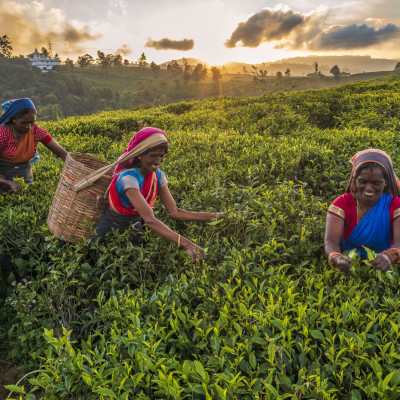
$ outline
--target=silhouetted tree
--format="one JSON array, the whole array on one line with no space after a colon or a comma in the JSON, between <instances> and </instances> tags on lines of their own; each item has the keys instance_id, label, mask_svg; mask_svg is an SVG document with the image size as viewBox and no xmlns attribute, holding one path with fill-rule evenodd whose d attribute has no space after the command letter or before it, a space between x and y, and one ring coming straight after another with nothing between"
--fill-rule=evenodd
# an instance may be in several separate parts
<instances>
[{"instance_id":1,"label":"silhouetted tree","mask_svg":"<svg viewBox=\"0 0 400 400\"><path fill-rule=\"evenodd\" d=\"M141 56L138 61L138 63L139 67L144 68L146 67L148 63L147 64L147 59L144 53L144 51L141 55Z\"/></svg>"},{"instance_id":2,"label":"silhouetted tree","mask_svg":"<svg viewBox=\"0 0 400 400\"><path fill-rule=\"evenodd\" d=\"M160 69L161 69L159 65L157 65L153 60L150 65L151 70L154 74L158 75L160 73Z\"/></svg>"},{"instance_id":3,"label":"silhouetted tree","mask_svg":"<svg viewBox=\"0 0 400 400\"><path fill-rule=\"evenodd\" d=\"M288 67L285 72L285 76L287 77L291 77L291 71Z\"/></svg>"},{"instance_id":4,"label":"silhouetted tree","mask_svg":"<svg viewBox=\"0 0 400 400\"><path fill-rule=\"evenodd\" d=\"M398 62L395 67L394 70L394 71L399 72L400 72L400 62Z\"/></svg>"},{"instance_id":5,"label":"silhouetted tree","mask_svg":"<svg viewBox=\"0 0 400 400\"><path fill-rule=\"evenodd\" d=\"M92 56L88 54L84 54L86 55L80 56L78 57L77 62L81 68L85 68L86 67L94 62L94 60Z\"/></svg>"},{"instance_id":6,"label":"silhouetted tree","mask_svg":"<svg viewBox=\"0 0 400 400\"><path fill-rule=\"evenodd\" d=\"M123 63L125 67L128 67L130 63L128 59L124 59Z\"/></svg>"},{"instance_id":7,"label":"silhouetted tree","mask_svg":"<svg viewBox=\"0 0 400 400\"><path fill-rule=\"evenodd\" d=\"M172 60L167 66L167 70L172 72L175 73L182 73L183 71L182 67L180 66L176 60Z\"/></svg>"},{"instance_id":8,"label":"silhouetted tree","mask_svg":"<svg viewBox=\"0 0 400 400\"><path fill-rule=\"evenodd\" d=\"M73 69L74 67L74 65L73 60L72 60L68 58L67 58L64 63L66 67L70 68L68 69Z\"/></svg>"},{"instance_id":9,"label":"silhouetted tree","mask_svg":"<svg viewBox=\"0 0 400 400\"><path fill-rule=\"evenodd\" d=\"M12 48L10 39L9 39L7 35L4 35L0 37L0 55L7 57L11 57L13 48Z\"/></svg>"},{"instance_id":10,"label":"silhouetted tree","mask_svg":"<svg viewBox=\"0 0 400 400\"><path fill-rule=\"evenodd\" d=\"M281 72L279 70L276 74L276 78L278 82L281 81L283 76Z\"/></svg>"},{"instance_id":11,"label":"silhouetted tree","mask_svg":"<svg viewBox=\"0 0 400 400\"><path fill-rule=\"evenodd\" d=\"M41 49L41 53L45 55L47 59L48 57L49 59L49 51L46 47L42 47Z\"/></svg>"},{"instance_id":12,"label":"silhouetted tree","mask_svg":"<svg viewBox=\"0 0 400 400\"><path fill-rule=\"evenodd\" d=\"M191 79L192 67L186 62L185 61L184 67L184 71L183 76L185 83L186 85L187 83L187 81Z\"/></svg>"},{"instance_id":13,"label":"silhouetted tree","mask_svg":"<svg viewBox=\"0 0 400 400\"><path fill-rule=\"evenodd\" d=\"M113 56L112 61L112 65L116 67L121 67L122 65L122 56L119 54L117 54Z\"/></svg>"},{"instance_id":14,"label":"silhouetted tree","mask_svg":"<svg viewBox=\"0 0 400 400\"><path fill-rule=\"evenodd\" d=\"M330 71L330 75L331 73L335 78L339 78L341 72L338 66L336 65L334 65Z\"/></svg>"},{"instance_id":15,"label":"silhouetted tree","mask_svg":"<svg viewBox=\"0 0 400 400\"><path fill-rule=\"evenodd\" d=\"M110 67L111 67L113 58L114 56L111 54L107 54L107 55L99 50L97 53L98 59L97 57L97 61L101 67L106 73Z\"/></svg>"},{"instance_id":16,"label":"silhouetted tree","mask_svg":"<svg viewBox=\"0 0 400 400\"><path fill-rule=\"evenodd\" d=\"M203 80L206 78L207 74L207 69L200 63L198 64L197 64L192 73L192 79L196 81Z\"/></svg>"}]
</instances>

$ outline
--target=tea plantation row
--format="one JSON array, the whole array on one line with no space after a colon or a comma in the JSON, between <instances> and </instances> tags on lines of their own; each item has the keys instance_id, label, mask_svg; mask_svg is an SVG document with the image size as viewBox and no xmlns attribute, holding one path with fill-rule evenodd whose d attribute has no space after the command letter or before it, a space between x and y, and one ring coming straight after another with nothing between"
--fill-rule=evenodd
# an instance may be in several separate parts
<instances>
[{"instance_id":1,"label":"tea plantation row","mask_svg":"<svg viewBox=\"0 0 400 400\"><path fill-rule=\"evenodd\" d=\"M185 252L151 232L146 232L147 246L134 248L123 234L110 239L108 246L100 246L89 252L86 243L72 245L52 236L46 226L47 215L63 164L42 148L40 161L35 167L35 184L19 196L6 194L1 201L0 236L16 249L14 261L25 278L1 303L1 341L10 358L36 370L15 388L12 398L33 399L352 399L398 399L400 395L400 327L399 272L395 265L392 280L385 274L381 280L374 270L360 267L354 275L342 275L330 269L322 249L327 204L344 191L350 171L349 157L368 146L383 149L391 155L396 171L400 173L400 101L398 83L362 84L328 90L300 92L241 99L220 98L132 112L120 111L42 124L69 151L86 152L113 162L123 150L133 133L147 124L167 130L171 150L162 167L178 205L189 210L223 211L233 218L210 223L171 221L158 203L154 212L171 227L207 249L208 259L201 265L192 265Z\"/></svg>"}]
</instances>

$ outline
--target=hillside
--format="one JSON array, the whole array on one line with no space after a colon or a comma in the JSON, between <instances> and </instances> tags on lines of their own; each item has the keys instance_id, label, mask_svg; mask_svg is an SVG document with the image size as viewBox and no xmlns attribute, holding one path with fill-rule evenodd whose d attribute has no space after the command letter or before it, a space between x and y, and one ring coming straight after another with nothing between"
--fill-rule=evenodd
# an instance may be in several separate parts
<instances>
[{"instance_id":1,"label":"hillside","mask_svg":"<svg viewBox=\"0 0 400 400\"><path fill-rule=\"evenodd\" d=\"M193 71L185 75L182 71L154 70L149 68L115 67L103 70L98 66L91 66L87 68L60 66L57 71L44 74L38 70L29 68L19 59L15 61L2 58L0 62L0 90L3 101L11 98L30 97L38 108L38 116L40 120L53 120L74 115L87 115L104 110L108 111L122 109L131 110L163 105L183 101L200 100L217 96L229 96L236 97L255 96L263 93L282 92L333 87L352 82L373 79L379 76L396 80L400 76L391 72L375 72L352 75L335 79L331 76L310 78L296 75L295 68L291 70L292 76L278 79L270 69L265 79L257 83L251 66L247 69L247 73L229 73L229 69L221 69L219 79L213 79L212 71L208 68L202 79L193 78Z\"/></svg>"},{"instance_id":2,"label":"hillside","mask_svg":"<svg viewBox=\"0 0 400 400\"><path fill-rule=\"evenodd\" d=\"M41 161L34 166L35 183L20 195L7 194L1 198L0 237L12 250L22 281L12 290L1 289L0 343L2 356L35 372L12 389L32 394L21 394L23 399L32 399L34 394L42 399L234 399L397 399L400 394L399 327L400 322L399 269L393 266L392 275L378 273L367 265L359 265L354 273L342 274L330 268L322 247L328 203L345 190L350 172L349 158L360 150L371 147L383 149L392 157L396 173L400 174L400 82L361 83L329 89L291 92L244 98L222 97L130 111L110 111L84 117L74 117L42 124L67 150L88 153L112 162L120 155L134 132L147 125L166 129L171 150L162 167L178 206L193 211L222 211L232 218L209 223L173 221L158 202L154 214L176 231L207 249L208 259L201 265L193 264L185 251L147 230L145 247L132 247L126 234L112 236L108 244L88 251L87 242L72 245L50 234L45 222L63 164L41 146Z\"/></svg>"}]
</instances>

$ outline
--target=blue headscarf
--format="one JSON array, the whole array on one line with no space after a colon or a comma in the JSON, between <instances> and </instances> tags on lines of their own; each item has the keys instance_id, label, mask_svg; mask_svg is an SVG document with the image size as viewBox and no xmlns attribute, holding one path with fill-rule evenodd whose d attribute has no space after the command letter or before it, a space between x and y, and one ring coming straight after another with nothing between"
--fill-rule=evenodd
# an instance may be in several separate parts
<instances>
[{"instance_id":1,"label":"blue headscarf","mask_svg":"<svg viewBox=\"0 0 400 400\"><path fill-rule=\"evenodd\" d=\"M5 124L4 123L6 122L11 118L15 116L18 112L24 109L30 108L35 110L36 112L36 109L32 101L28 98L22 98L20 99L16 99L10 100L2 104L3 111L3 115L0 118L0 126Z\"/></svg>"}]
</instances>

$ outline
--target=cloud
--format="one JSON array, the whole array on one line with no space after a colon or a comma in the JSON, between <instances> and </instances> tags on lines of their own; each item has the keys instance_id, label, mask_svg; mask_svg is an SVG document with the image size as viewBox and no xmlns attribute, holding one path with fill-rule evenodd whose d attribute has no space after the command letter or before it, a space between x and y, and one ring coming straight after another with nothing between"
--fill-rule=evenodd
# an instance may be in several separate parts
<instances>
[{"instance_id":1,"label":"cloud","mask_svg":"<svg viewBox=\"0 0 400 400\"><path fill-rule=\"evenodd\" d=\"M155 41L150 38L149 38L145 46L153 48L157 50L172 50L187 51L193 49L194 45L194 41L191 39L185 39L177 41L165 38L162 39L158 41Z\"/></svg>"},{"instance_id":2,"label":"cloud","mask_svg":"<svg viewBox=\"0 0 400 400\"><path fill-rule=\"evenodd\" d=\"M232 34L230 39L226 41L225 46L229 48L237 47L237 43L241 41L241 46L246 47L257 47L264 42L278 41L283 40L290 40L285 46L296 48L301 47L303 42L307 41L319 32L327 16L327 11L317 11L311 14L307 15L296 13L291 10L274 10L264 9L249 18L246 22L240 23L236 29Z\"/></svg>"},{"instance_id":3,"label":"cloud","mask_svg":"<svg viewBox=\"0 0 400 400\"><path fill-rule=\"evenodd\" d=\"M334 27L326 31L322 32L318 39L311 43L310 46L313 49L333 50L342 49L359 49L383 43L400 36L400 28L392 24L388 24L380 29L376 29L365 24L358 26L354 24L342 27Z\"/></svg>"},{"instance_id":4,"label":"cloud","mask_svg":"<svg viewBox=\"0 0 400 400\"><path fill-rule=\"evenodd\" d=\"M27 54L33 51L35 46L39 48L47 45L50 40L54 44L60 41L65 53L69 54L74 52L79 43L98 40L102 37L101 33L93 32L93 28L91 24L85 23L78 21L67 21L65 16L60 9L47 9L42 3L35 1L28 3L18 3L14 1L5 1L0 3L0 25L2 30L10 38L14 50L14 54L23 53ZM53 48L57 53L57 44Z\"/></svg>"},{"instance_id":5,"label":"cloud","mask_svg":"<svg viewBox=\"0 0 400 400\"><path fill-rule=\"evenodd\" d=\"M132 50L129 45L125 44L123 44L118 50L117 48L116 54L120 54L124 56L128 56L132 54Z\"/></svg>"},{"instance_id":6,"label":"cloud","mask_svg":"<svg viewBox=\"0 0 400 400\"><path fill-rule=\"evenodd\" d=\"M294 50L346 50L359 49L385 43L400 36L400 28L392 23L383 25L380 19L378 27L369 26L365 24L359 25L354 24L342 26L334 26L326 28L327 24L328 10L318 10L306 15L287 10L276 10L264 9L250 17L246 22L240 23L232 34L230 39L226 41L225 46L229 48L240 46L253 48L259 46L263 43L275 41L275 49L288 48Z\"/></svg>"},{"instance_id":7,"label":"cloud","mask_svg":"<svg viewBox=\"0 0 400 400\"><path fill-rule=\"evenodd\" d=\"M121 11L123 15L127 15L128 2L125 0L111 0L109 4L113 8Z\"/></svg>"}]
</instances>

